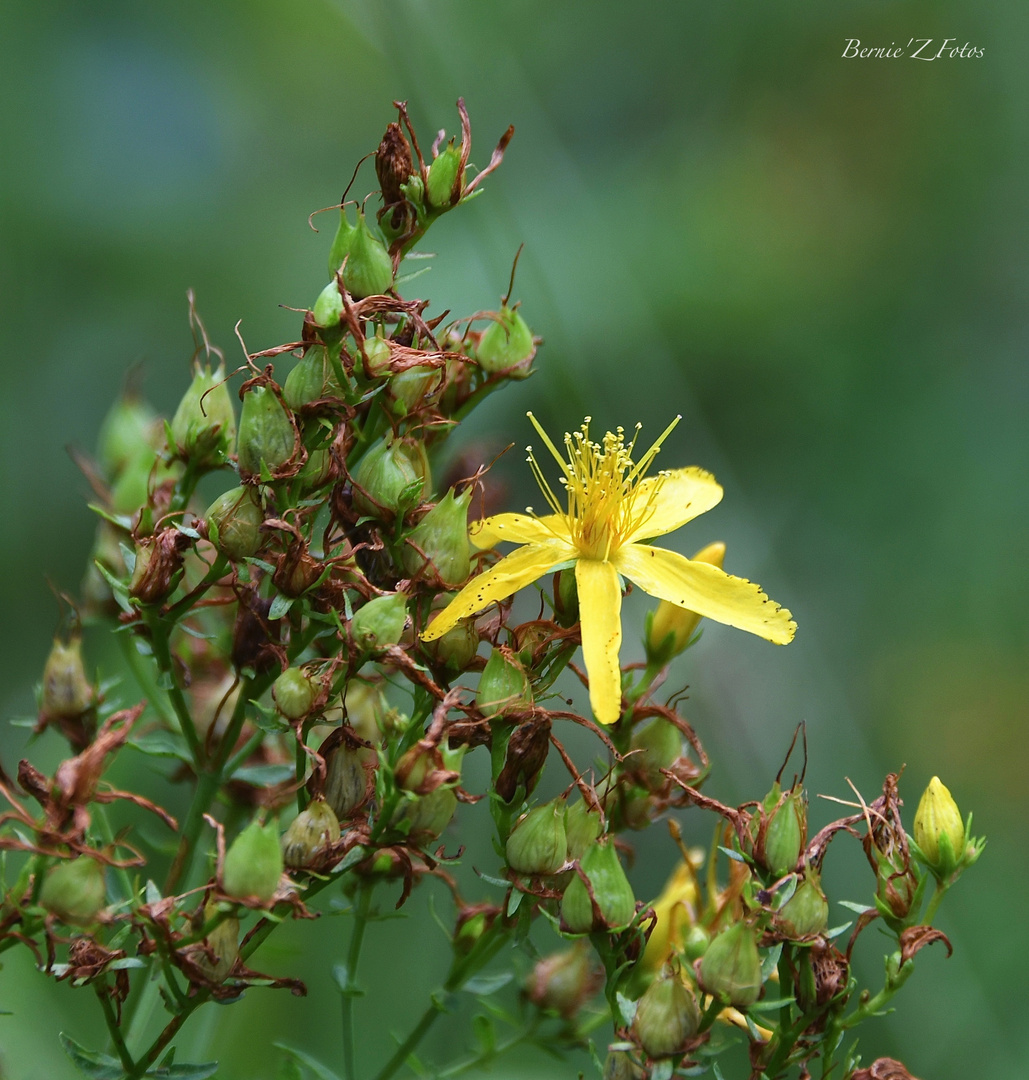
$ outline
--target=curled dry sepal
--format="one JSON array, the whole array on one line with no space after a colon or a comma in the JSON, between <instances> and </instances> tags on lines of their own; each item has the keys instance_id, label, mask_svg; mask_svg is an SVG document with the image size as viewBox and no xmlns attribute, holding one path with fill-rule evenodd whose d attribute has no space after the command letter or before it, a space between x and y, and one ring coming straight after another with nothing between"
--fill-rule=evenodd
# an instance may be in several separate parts
<instances>
[{"instance_id":1,"label":"curled dry sepal","mask_svg":"<svg viewBox=\"0 0 1029 1080\"><path fill-rule=\"evenodd\" d=\"M510 127L474 176L469 115L459 100L460 135L434 139L427 161L404 102L374 155L381 205L374 216L343 196L323 287L304 312L294 341L246 353L238 395L190 297L190 384L170 422L161 420L130 385L105 422L95 462L79 455L95 492L99 527L70 633L58 635L44 672L36 734L66 737L73 753L48 777L26 759L12 781L0 769L0 849L9 854L0 909L0 950L24 943L47 972L97 992L119 1061L75 1047L76 1062L137 1076L162 1067L182 1023L206 1001L233 1001L249 986L304 988L293 976L255 972L247 961L283 918L318 918L317 892L344 888L357 948L386 891L399 907L426 876L442 882L453 896L452 962L443 993L499 991L504 975L482 972L501 954L532 970L518 1042L585 1047L599 1007L612 1018L614 1043L606 1075L667 1077L718 1053L729 1030L748 1040L755 1076L776 1075L840 1044L860 1000L850 958L860 932L879 918L897 942L877 1008L908 978L918 949L943 938L921 914L980 852L938 787L908 840L893 775L879 798L810 835L802 780L775 782L765 798L732 808L702 791L711 763L676 694L659 693L705 617L785 644L794 634L793 618L753 583L724 570L725 544L709 544L690 559L651 544L717 504L723 489L696 466L646 473L675 422L640 456L621 428L594 442L587 423L559 452L533 418L566 483L553 489L529 455L553 514L507 514L490 463L505 445L474 445L448 458L447 439L462 419L500 387L532 375L539 344L514 297L514 271L497 309L454 319L406 296L405 259L437 220L479 194L512 138ZM675 810L699 826L698 807L722 817L709 859L687 849L665 892L651 904L636 897L629 877L633 835ZM844 949L829 925L820 869L832 839L859 835L876 880ZM189 794L178 821L143 794L106 785L102 776L119 755L144 755ZM130 1051L121 1035L122 1006L156 977L171 1019L149 1048ZM79 621L117 636L128 661L120 684L104 686L88 678ZM491 817L500 870L458 880L459 823ZM622 663L621 575L656 598L641 643L642 663ZM176 836L170 855L132 821L115 834L104 811L115 800L160 818ZM534 964L527 943L537 918L572 946ZM345 999L344 1043L351 1044L358 972L348 967L337 980ZM486 1014L475 1020L484 1065L499 1045ZM205 509L195 492L207 473L222 477L224 491ZM484 758L481 771L463 769L470 753ZM504 557L494 549L506 539L521 545ZM590 749L567 734L582 727Z\"/></svg>"}]
</instances>

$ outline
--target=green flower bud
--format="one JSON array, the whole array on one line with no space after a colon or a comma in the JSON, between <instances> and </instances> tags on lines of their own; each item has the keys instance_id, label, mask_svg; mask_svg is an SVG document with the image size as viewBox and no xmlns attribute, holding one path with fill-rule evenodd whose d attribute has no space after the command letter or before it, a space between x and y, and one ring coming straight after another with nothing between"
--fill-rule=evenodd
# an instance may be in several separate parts
<instances>
[{"instance_id":1,"label":"green flower bud","mask_svg":"<svg viewBox=\"0 0 1029 1080\"><path fill-rule=\"evenodd\" d=\"M465 671L477 654L480 638L473 618L459 620L455 626L440 637L431 641L422 643L422 648L436 663L453 672ZM441 610L456 594L439 594L442 599Z\"/></svg>"},{"instance_id":2,"label":"green flower bud","mask_svg":"<svg viewBox=\"0 0 1029 1080\"><path fill-rule=\"evenodd\" d=\"M661 717L656 717L648 723L632 730L631 749L638 752L629 757L629 766L634 773L641 777L648 790L654 791L664 789L670 783L660 770L670 768L682 753L682 736L676 725Z\"/></svg>"},{"instance_id":3,"label":"green flower bud","mask_svg":"<svg viewBox=\"0 0 1029 1080\"><path fill-rule=\"evenodd\" d=\"M297 411L305 406L328 397L342 397L342 391L326 347L318 344L309 348L287 376L283 388L283 401L292 410Z\"/></svg>"},{"instance_id":4,"label":"green flower bud","mask_svg":"<svg viewBox=\"0 0 1029 1080\"><path fill-rule=\"evenodd\" d=\"M428 365L417 365L391 376L388 386L388 393L392 403L392 410L395 415L402 417L425 403L431 402L442 381L442 369Z\"/></svg>"},{"instance_id":5,"label":"green flower bud","mask_svg":"<svg viewBox=\"0 0 1029 1080\"><path fill-rule=\"evenodd\" d=\"M366 376L370 379L384 377L391 374L391 352L388 342L377 334L366 338L364 344L364 368Z\"/></svg>"},{"instance_id":6,"label":"green flower bud","mask_svg":"<svg viewBox=\"0 0 1029 1080\"><path fill-rule=\"evenodd\" d=\"M596 930L625 928L635 915L635 899L630 885L621 865L613 842L608 838L597 842L587 849L580 860L581 869L590 883L599 911L599 919L595 916L593 906L585 884L577 874L569 881L562 898L561 913L563 928L572 933L584 933Z\"/></svg>"},{"instance_id":7,"label":"green flower bud","mask_svg":"<svg viewBox=\"0 0 1029 1080\"><path fill-rule=\"evenodd\" d=\"M207 949L194 955L194 960L212 982L220 984L229 976L239 956L239 919L234 915L228 915L213 928L204 940ZM209 901L204 908L204 919L206 923L215 919L219 913L219 905Z\"/></svg>"},{"instance_id":8,"label":"green flower bud","mask_svg":"<svg viewBox=\"0 0 1029 1080\"><path fill-rule=\"evenodd\" d=\"M580 859L587 849L597 841L603 831L603 823L599 812L590 808L584 799L580 799L566 808L565 816L565 829L567 845L567 858L571 860Z\"/></svg>"},{"instance_id":9,"label":"green flower bud","mask_svg":"<svg viewBox=\"0 0 1029 1080\"><path fill-rule=\"evenodd\" d=\"M265 904L269 902L277 890L284 867L278 832L273 821L263 826L255 819L238 835L226 853L222 870L222 888L227 895L244 900L254 900Z\"/></svg>"},{"instance_id":10,"label":"green flower bud","mask_svg":"<svg viewBox=\"0 0 1029 1080\"><path fill-rule=\"evenodd\" d=\"M780 909L777 916L778 923L783 932L793 939L808 938L822 933L827 929L829 910L827 898L821 888L819 875L813 868L807 867L802 878L792 896Z\"/></svg>"},{"instance_id":11,"label":"green flower bud","mask_svg":"<svg viewBox=\"0 0 1029 1080\"><path fill-rule=\"evenodd\" d=\"M760 960L754 928L743 922L736 922L720 932L711 940L700 962L700 980L702 989L724 1002L742 1008L753 1004L759 997L762 985Z\"/></svg>"},{"instance_id":12,"label":"green flower bud","mask_svg":"<svg viewBox=\"0 0 1029 1080\"><path fill-rule=\"evenodd\" d=\"M520 664L500 649L494 648L481 675L476 694L476 706L488 717L503 715L512 709L525 709L532 703L532 696L528 678Z\"/></svg>"},{"instance_id":13,"label":"green flower bud","mask_svg":"<svg viewBox=\"0 0 1029 1080\"><path fill-rule=\"evenodd\" d=\"M86 676L81 649L81 637L75 633L66 643L55 637L43 671L40 717L45 721L66 719L71 720L80 719L94 704L94 689Z\"/></svg>"},{"instance_id":14,"label":"green flower bud","mask_svg":"<svg viewBox=\"0 0 1029 1080\"><path fill-rule=\"evenodd\" d=\"M352 475L354 486L353 502L359 512L377 517L386 512L392 514L403 513L417 505L429 495L429 467L422 443L407 438L379 441L365 453Z\"/></svg>"},{"instance_id":15,"label":"green flower bud","mask_svg":"<svg viewBox=\"0 0 1029 1080\"><path fill-rule=\"evenodd\" d=\"M700 924L695 923L689 926L683 937L682 947L685 956L691 963L704 955L711 940L709 932Z\"/></svg>"},{"instance_id":16,"label":"green flower bud","mask_svg":"<svg viewBox=\"0 0 1029 1080\"><path fill-rule=\"evenodd\" d=\"M461 144L455 145L455 140L451 139L449 143L432 162L429 168L425 193L428 204L434 209L443 210L451 208L459 202L464 185L464 170Z\"/></svg>"},{"instance_id":17,"label":"green flower bud","mask_svg":"<svg viewBox=\"0 0 1029 1080\"><path fill-rule=\"evenodd\" d=\"M234 562L257 555L265 540L260 528L265 517L256 491L252 486L239 486L223 494L212 503L205 514L208 536L219 552Z\"/></svg>"},{"instance_id":18,"label":"green flower bud","mask_svg":"<svg viewBox=\"0 0 1029 1080\"><path fill-rule=\"evenodd\" d=\"M755 852L755 858L773 877L780 877L794 869L806 842L806 804L803 792L799 786L793 789L784 798L777 780L763 803L758 848Z\"/></svg>"},{"instance_id":19,"label":"green flower bud","mask_svg":"<svg viewBox=\"0 0 1029 1080\"><path fill-rule=\"evenodd\" d=\"M633 1061L628 1052L621 1050L609 1052L605 1060L603 1068L603 1080L646 1080L647 1072Z\"/></svg>"},{"instance_id":20,"label":"green flower bud","mask_svg":"<svg viewBox=\"0 0 1029 1080\"><path fill-rule=\"evenodd\" d=\"M363 764L363 751L344 742L329 752L326 758L325 801L338 819L345 819L364 803L368 790L368 779Z\"/></svg>"},{"instance_id":21,"label":"green flower bud","mask_svg":"<svg viewBox=\"0 0 1029 1080\"><path fill-rule=\"evenodd\" d=\"M306 809L298 814L281 838L281 847L284 865L292 869L302 869L317 863L319 857L323 855L340 839L341 831L337 817L326 801L319 799L311 801Z\"/></svg>"},{"instance_id":22,"label":"green flower bud","mask_svg":"<svg viewBox=\"0 0 1029 1080\"><path fill-rule=\"evenodd\" d=\"M966 831L957 805L950 792L937 776L933 776L922 795L916 811L913 829L914 839L924 857L927 866L939 877L948 877L954 872L966 846Z\"/></svg>"},{"instance_id":23,"label":"green flower bud","mask_svg":"<svg viewBox=\"0 0 1029 1080\"><path fill-rule=\"evenodd\" d=\"M579 615L578 596L574 568L557 572L554 576L554 602L555 620L563 627L570 627L578 621Z\"/></svg>"},{"instance_id":24,"label":"green flower bud","mask_svg":"<svg viewBox=\"0 0 1029 1080\"><path fill-rule=\"evenodd\" d=\"M343 262L349 253L353 237L357 230L349 222L345 207L340 207L340 222L331 247L328 262L328 272L331 277L335 276Z\"/></svg>"},{"instance_id":25,"label":"green flower bud","mask_svg":"<svg viewBox=\"0 0 1029 1080\"><path fill-rule=\"evenodd\" d=\"M639 1000L632 1028L634 1037L649 1058L657 1059L682 1053L697 1034L701 1021L701 1013L696 1000L677 974L666 972L661 974L652 982Z\"/></svg>"},{"instance_id":26,"label":"green flower bud","mask_svg":"<svg viewBox=\"0 0 1029 1080\"><path fill-rule=\"evenodd\" d=\"M425 569L426 559L444 583L449 586L457 586L466 580L470 572L470 562L468 532L468 508L472 495L470 486L460 496L455 496L453 488L425 515L407 536L402 555L403 569L413 577Z\"/></svg>"},{"instance_id":27,"label":"green flower bud","mask_svg":"<svg viewBox=\"0 0 1029 1080\"><path fill-rule=\"evenodd\" d=\"M592 956L590 946L581 939L568 949L545 957L539 960L526 980L524 986L526 995L537 1007L546 1012L556 1013L566 1020L572 1019L593 995L598 988L598 970Z\"/></svg>"},{"instance_id":28,"label":"green flower bud","mask_svg":"<svg viewBox=\"0 0 1029 1080\"><path fill-rule=\"evenodd\" d=\"M274 391L268 386L257 384L245 391L239 428L237 454L241 473L260 476L265 469L272 473L291 460L295 449L295 431L294 426Z\"/></svg>"},{"instance_id":29,"label":"green flower bud","mask_svg":"<svg viewBox=\"0 0 1029 1080\"><path fill-rule=\"evenodd\" d=\"M393 822L402 826L406 820L408 837L414 842L421 843L437 838L451 821L457 806L457 798L452 788L446 786L437 788L425 795L413 797L407 805L400 808Z\"/></svg>"},{"instance_id":30,"label":"green flower bud","mask_svg":"<svg viewBox=\"0 0 1029 1080\"><path fill-rule=\"evenodd\" d=\"M399 642L407 620L407 595L400 592L371 599L354 614L351 624L351 631L356 647L363 651L382 649Z\"/></svg>"},{"instance_id":31,"label":"green flower bud","mask_svg":"<svg viewBox=\"0 0 1029 1080\"><path fill-rule=\"evenodd\" d=\"M531 362L536 350L531 330L517 310L504 304L496 318L482 334L475 351L475 358L486 375L503 374L513 378L524 378L529 374Z\"/></svg>"},{"instance_id":32,"label":"green flower bud","mask_svg":"<svg viewBox=\"0 0 1029 1080\"><path fill-rule=\"evenodd\" d=\"M173 448L179 457L200 469L216 468L226 462L236 436L235 414L225 376L224 366L220 365L212 372L210 366L195 362L192 383L181 400L170 425Z\"/></svg>"},{"instance_id":33,"label":"green flower bud","mask_svg":"<svg viewBox=\"0 0 1029 1080\"><path fill-rule=\"evenodd\" d=\"M517 873L535 875L556 873L566 862L567 843L564 819L564 799L557 799L531 810L516 823L506 842L506 860L509 867Z\"/></svg>"},{"instance_id":34,"label":"green flower bud","mask_svg":"<svg viewBox=\"0 0 1029 1080\"><path fill-rule=\"evenodd\" d=\"M382 241L371 233L363 211L358 216L357 227L351 232L347 261L343 271L343 280L348 292L356 299L383 294L392 288L394 282L392 261Z\"/></svg>"},{"instance_id":35,"label":"green flower bud","mask_svg":"<svg viewBox=\"0 0 1029 1080\"><path fill-rule=\"evenodd\" d=\"M645 646L648 663L662 666L684 651L692 638L702 617L697 613L662 599L656 609L646 616ZM724 563L725 543L717 542L708 545L692 557L692 562L705 562L721 569Z\"/></svg>"},{"instance_id":36,"label":"green flower bud","mask_svg":"<svg viewBox=\"0 0 1029 1080\"><path fill-rule=\"evenodd\" d=\"M334 279L322 289L311 310L313 319L316 325L323 328L333 328L338 327L344 312L344 305L337 283Z\"/></svg>"},{"instance_id":37,"label":"green flower bud","mask_svg":"<svg viewBox=\"0 0 1029 1080\"><path fill-rule=\"evenodd\" d=\"M314 492L324 487L332 479L333 471L333 462L331 454L328 448L319 448L309 452L309 457L293 480L294 491L299 494Z\"/></svg>"},{"instance_id":38,"label":"green flower bud","mask_svg":"<svg viewBox=\"0 0 1029 1080\"><path fill-rule=\"evenodd\" d=\"M311 680L299 668L290 667L280 674L272 686L272 692L277 708L287 720L298 721L306 717L311 710L317 696L317 689Z\"/></svg>"},{"instance_id":39,"label":"green flower bud","mask_svg":"<svg viewBox=\"0 0 1029 1080\"><path fill-rule=\"evenodd\" d=\"M98 457L100 465L109 478L115 478L138 453L141 446L154 446L161 430L156 414L146 402L129 390L119 398L109 411L102 424L98 442Z\"/></svg>"},{"instance_id":40,"label":"green flower bud","mask_svg":"<svg viewBox=\"0 0 1029 1080\"><path fill-rule=\"evenodd\" d=\"M93 923L106 903L106 888L103 869L100 863L88 856L81 855L70 860L62 861L50 870L44 880L39 896L41 906L67 924L79 926L87 926Z\"/></svg>"},{"instance_id":41,"label":"green flower bud","mask_svg":"<svg viewBox=\"0 0 1029 1080\"><path fill-rule=\"evenodd\" d=\"M156 450L150 445L140 445L136 453L125 466L112 486L110 496L110 508L114 513L129 516L133 515L148 503L150 492L169 482L174 482L183 474L182 462L165 462L160 460Z\"/></svg>"}]
</instances>

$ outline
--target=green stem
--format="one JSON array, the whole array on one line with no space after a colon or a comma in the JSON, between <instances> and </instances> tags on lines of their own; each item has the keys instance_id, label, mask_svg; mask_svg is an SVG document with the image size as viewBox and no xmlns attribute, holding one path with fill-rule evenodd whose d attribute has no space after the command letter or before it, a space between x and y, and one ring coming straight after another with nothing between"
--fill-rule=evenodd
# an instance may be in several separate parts
<instances>
[{"instance_id":1,"label":"green stem","mask_svg":"<svg viewBox=\"0 0 1029 1080\"><path fill-rule=\"evenodd\" d=\"M136 1067L136 1063L130 1054L121 1032L115 1012L108 994L108 986L105 976L100 976L94 984L95 990L103 1012L105 1021L113 1044L124 1069L130 1076Z\"/></svg>"},{"instance_id":2,"label":"green stem","mask_svg":"<svg viewBox=\"0 0 1029 1080\"><path fill-rule=\"evenodd\" d=\"M448 1080L481 1065L485 1065L506 1053L532 1036L535 1032L536 1025L534 1024L504 1042L488 1050L484 1050L478 1054L462 1062L457 1063L435 1073L435 1080Z\"/></svg>"},{"instance_id":3,"label":"green stem","mask_svg":"<svg viewBox=\"0 0 1029 1080\"><path fill-rule=\"evenodd\" d=\"M389 1080L405 1062L434 1024L443 1011L443 1002L434 997L431 1004L424 1012L416 1025L404 1040L390 1059L375 1076L373 1080Z\"/></svg>"},{"instance_id":4,"label":"green stem","mask_svg":"<svg viewBox=\"0 0 1029 1080\"><path fill-rule=\"evenodd\" d=\"M356 1080L357 1076L355 1054L354 1021L353 1013L355 997L358 991L356 979L358 966L366 929L374 882L363 882L359 887L353 925L346 962L346 985L341 987L342 999L341 1010L344 1074L345 1080Z\"/></svg>"},{"instance_id":5,"label":"green stem","mask_svg":"<svg viewBox=\"0 0 1029 1080\"><path fill-rule=\"evenodd\" d=\"M930 899L923 918L923 924L927 926L931 925L940 904L949 886L950 885L937 879L933 895Z\"/></svg>"},{"instance_id":6,"label":"green stem","mask_svg":"<svg viewBox=\"0 0 1029 1080\"><path fill-rule=\"evenodd\" d=\"M114 835L104 805L95 802L91 808L94 820L98 823L102 837L107 845L113 848L115 843ZM136 891L126 868L121 866L112 867L121 887L122 899L126 901L132 901Z\"/></svg>"},{"instance_id":7,"label":"green stem","mask_svg":"<svg viewBox=\"0 0 1029 1080\"><path fill-rule=\"evenodd\" d=\"M219 555L211 566L204 578L188 593L167 609L162 616L162 621L171 626L182 617L195 605L196 601L224 576L228 570L229 562L223 555Z\"/></svg>"},{"instance_id":8,"label":"green stem","mask_svg":"<svg viewBox=\"0 0 1029 1080\"><path fill-rule=\"evenodd\" d=\"M153 613L149 613L146 622L150 631L153 654L159 668L169 682L167 693L180 728L185 738L196 767L200 767L203 757L203 751L188 704L176 678L170 649L169 628Z\"/></svg>"},{"instance_id":9,"label":"green stem","mask_svg":"<svg viewBox=\"0 0 1029 1080\"><path fill-rule=\"evenodd\" d=\"M142 656L136 646L136 636L129 630L115 635L120 644L124 660L131 671L140 690L168 727L173 729L178 726L177 717L168 700L165 692L159 688Z\"/></svg>"}]
</instances>

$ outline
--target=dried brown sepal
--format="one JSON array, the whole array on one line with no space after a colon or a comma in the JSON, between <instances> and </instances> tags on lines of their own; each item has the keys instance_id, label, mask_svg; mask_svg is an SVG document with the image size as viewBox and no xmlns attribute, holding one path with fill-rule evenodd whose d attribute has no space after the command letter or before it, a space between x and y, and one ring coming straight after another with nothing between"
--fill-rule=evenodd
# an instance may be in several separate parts
<instances>
[{"instance_id":1,"label":"dried brown sepal","mask_svg":"<svg viewBox=\"0 0 1029 1080\"><path fill-rule=\"evenodd\" d=\"M882 1057L873 1062L869 1067L859 1069L850 1074L847 1080L918 1080L907 1069L903 1063L893 1058Z\"/></svg>"}]
</instances>

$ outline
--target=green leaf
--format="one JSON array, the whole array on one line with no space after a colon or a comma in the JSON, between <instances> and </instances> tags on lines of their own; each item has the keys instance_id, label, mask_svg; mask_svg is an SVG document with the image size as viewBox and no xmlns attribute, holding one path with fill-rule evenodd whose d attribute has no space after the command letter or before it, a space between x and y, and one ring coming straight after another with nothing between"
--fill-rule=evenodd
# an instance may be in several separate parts
<instances>
[{"instance_id":1,"label":"green leaf","mask_svg":"<svg viewBox=\"0 0 1029 1080\"><path fill-rule=\"evenodd\" d=\"M627 1027L631 1025L635 1017L637 1002L627 997L619 992L616 992L616 1001L621 1017L623 1025Z\"/></svg>"},{"instance_id":2,"label":"green leaf","mask_svg":"<svg viewBox=\"0 0 1029 1080\"><path fill-rule=\"evenodd\" d=\"M725 846L719 845L719 850L728 857L733 860L742 863L746 863L747 861L746 857L739 852Z\"/></svg>"},{"instance_id":3,"label":"green leaf","mask_svg":"<svg viewBox=\"0 0 1029 1080\"><path fill-rule=\"evenodd\" d=\"M761 976L762 982L766 982L777 968L782 951L782 944L781 942L767 951L763 957L761 963Z\"/></svg>"},{"instance_id":4,"label":"green leaf","mask_svg":"<svg viewBox=\"0 0 1029 1080\"><path fill-rule=\"evenodd\" d=\"M219 1062L196 1063L178 1063L167 1066L161 1066L150 1070L144 1075L162 1080L204 1080L215 1075L219 1067Z\"/></svg>"},{"instance_id":5,"label":"green leaf","mask_svg":"<svg viewBox=\"0 0 1029 1080\"><path fill-rule=\"evenodd\" d=\"M669 1080L672 1076L674 1068L674 1063L672 1059L666 1058L656 1063L651 1067L650 1074L650 1080Z\"/></svg>"},{"instance_id":6,"label":"green leaf","mask_svg":"<svg viewBox=\"0 0 1029 1080\"><path fill-rule=\"evenodd\" d=\"M765 1000L751 1004L747 1007L749 1012L769 1012L777 1010L787 1005L791 1005L795 1003L795 998L789 997L787 998L772 1000Z\"/></svg>"},{"instance_id":7,"label":"green leaf","mask_svg":"<svg viewBox=\"0 0 1029 1080\"><path fill-rule=\"evenodd\" d=\"M143 968L147 966L144 961L136 957L124 957L113 961L107 966L107 970L113 971Z\"/></svg>"},{"instance_id":8,"label":"green leaf","mask_svg":"<svg viewBox=\"0 0 1029 1080\"><path fill-rule=\"evenodd\" d=\"M289 1055L313 1074L319 1080L340 1080L337 1074L303 1051L297 1050L283 1043L275 1042L274 1046Z\"/></svg>"},{"instance_id":9,"label":"green leaf","mask_svg":"<svg viewBox=\"0 0 1029 1080\"><path fill-rule=\"evenodd\" d=\"M193 760L184 738L178 733L162 730L154 730L131 740L126 744L142 753L150 756L174 758L191 764Z\"/></svg>"},{"instance_id":10,"label":"green leaf","mask_svg":"<svg viewBox=\"0 0 1029 1080\"><path fill-rule=\"evenodd\" d=\"M295 774L294 766L283 764L265 764L261 765L243 766L234 773L232 779L241 781L258 786L268 786L280 783L294 778Z\"/></svg>"},{"instance_id":11,"label":"green leaf","mask_svg":"<svg viewBox=\"0 0 1029 1080\"><path fill-rule=\"evenodd\" d=\"M87 1050L63 1032L58 1035L61 1046L81 1073L94 1080L122 1080L126 1075L124 1068L118 1060L105 1054Z\"/></svg>"},{"instance_id":12,"label":"green leaf","mask_svg":"<svg viewBox=\"0 0 1029 1080\"><path fill-rule=\"evenodd\" d=\"M476 871L479 877L484 881L488 883L505 889L509 888L511 883L507 880L491 876L481 872Z\"/></svg>"},{"instance_id":13,"label":"green leaf","mask_svg":"<svg viewBox=\"0 0 1029 1080\"><path fill-rule=\"evenodd\" d=\"M477 996L487 996L494 993L511 982L514 977L513 972L505 972L495 974L474 976L463 983L460 989Z\"/></svg>"},{"instance_id":14,"label":"green leaf","mask_svg":"<svg viewBox=\"0 0 1029 1080\"><path fill-rule=\"evenodd\" d=\"M271 604L268 615L268 620L278 620L287 614L292 606L295 598L289 597L279 592L275 597Z\"/></svg>"},{"instance_id":15,"label":"green leaf","mask_svg":"<svg viewBox=\"0 0 1029 1080\"><path fill-rule=\"evenodd\" d=\"M875 909L871 906L846 900L839 900L838 904L860 915Z\"/></svg>"}]
</instances>

